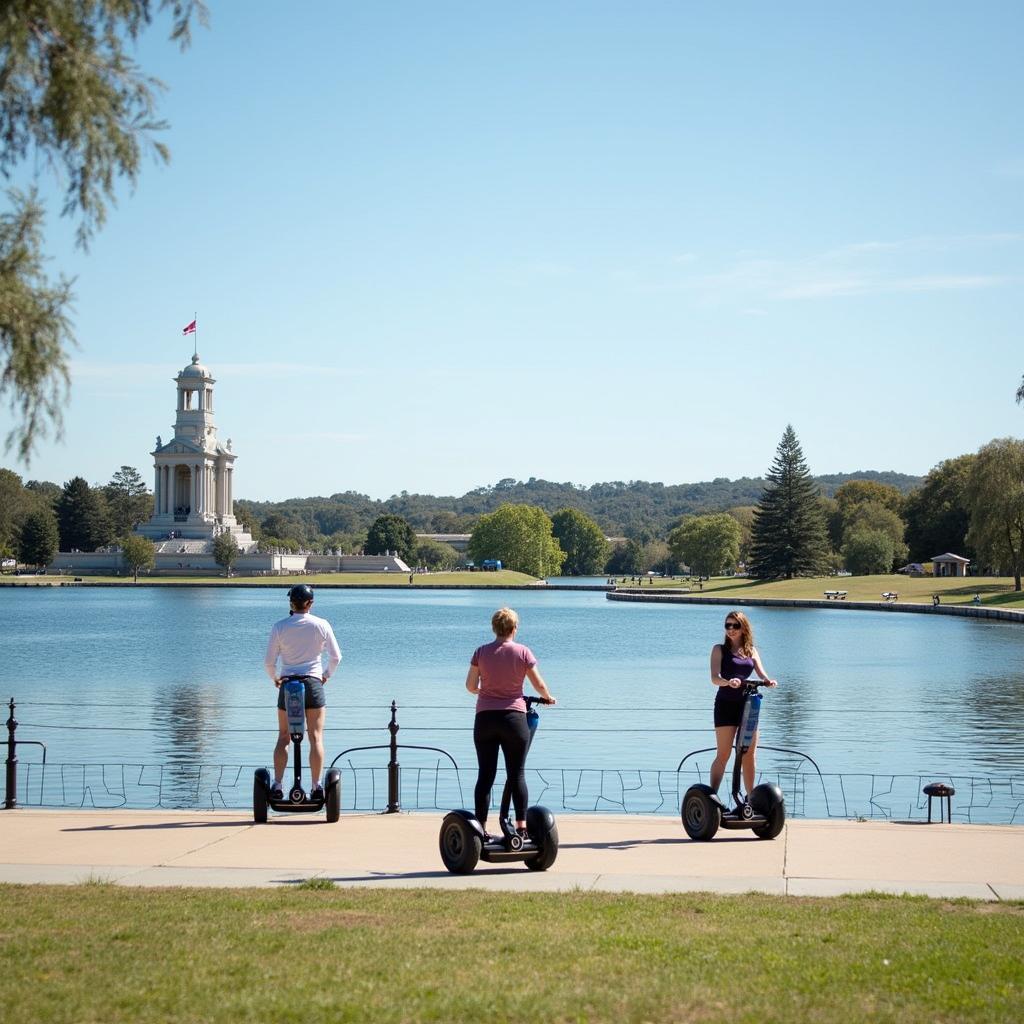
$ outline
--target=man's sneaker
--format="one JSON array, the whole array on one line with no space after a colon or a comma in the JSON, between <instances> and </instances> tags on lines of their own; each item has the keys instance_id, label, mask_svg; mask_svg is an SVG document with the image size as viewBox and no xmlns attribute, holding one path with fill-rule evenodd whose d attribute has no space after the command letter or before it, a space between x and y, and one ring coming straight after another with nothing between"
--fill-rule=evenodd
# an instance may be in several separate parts
<instances>
[{"instance_id":1,"label":"man's sneaker","mask_svg":"<svg viewBox=\"0 0 1024 1024\"><path fill-rule=\"evenodd\" d=\"M322 785L318 784L311 789L309 800L314 801L320 799L324 799L324 790Z\"/></svg>"},{"instance_id":2,"label":"man's sneaker","mask_svg":"<svg viewBox=\"0 0 1024 1024\"><path fill-rule=\"evenodd\" d=\"M274 800L283 800L284 795L281 783L272 783L270 790L270 798Z\"/></svg>"}]
</instances>

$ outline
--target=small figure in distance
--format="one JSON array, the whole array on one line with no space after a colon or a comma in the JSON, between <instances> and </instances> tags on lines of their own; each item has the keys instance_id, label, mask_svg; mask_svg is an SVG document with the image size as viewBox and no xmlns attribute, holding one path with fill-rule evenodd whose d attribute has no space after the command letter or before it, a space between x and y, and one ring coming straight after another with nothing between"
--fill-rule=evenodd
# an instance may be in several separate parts
<instances>
[{"instance_id":1,"label":"small figure in distance","mask_svg":"<svg viewBox=\"0 0 1024 1024\"><path fill-rule=\"evenodd\" d=\"M528 794L525 776L525 761L530 739L523 689L524 679L528 679L541 698L551 704L556 704L537 667L537 659L529 648L515 641L519 620L516 611L506 607L494 612L491 623L496 639L474 650L465 683L466 689L477 698L474 728L474 740L478 761L478 777L474 793L476 818L484 827L488 815L491 791L495 780L499 750L503 753L507 777L510 781L517 830L525 837Z\"/></svg>"},{"instance_id":2,"label":"small figure in distance","mask_svg":"<svg viewBox=\"0 0 1024 1024\"><path fill-rule=\"evenodd\" d=\"M936 606L940 604L940 594L933 594L933 606Z\"/></svg>"},{"instance_id":3,"label":"small figure in distance","mask_svg":"<svg viewBox=\"0 0 1024 1024\"><path fill-rule=\"evenodd\" d=\"M300 583L288 591L290 609L289 616L276 622L272 628L265 656L265 668L278 691L278 737L274 752L274 776L271 791L275 799L283 798L282 781L287 764L290 736L281 683L287 678L300 679L304 686L304 707L310 743L309 763L312 782L311 797L315 797L322 788L321 773L324 757L323 736L326 708L325 684L341 662L341 652L329 621L309 613L314 599L312 587ZM326 651L328 657L326 669L322 662L322 654ZM280 674L277 666L280 658Z\"/></svg>"},{"instance_id":4,"label":"small figure in distance","mask_svg":"<svg viewBox=\"0 0 1024 1024\"><path fill-rule=\"evenodd\" d=\"M754 672L767 686L774 687L778 683L767 676L753 641L753 631L748 619L742 612L732 611L725 616L725 635L722 643L714 645L711 652L710 668L712 685L718 687L714 707L714 722L716 738L716 756L712 764L710 775L710 786L717 791L724 774L742 717L745 700L743 692L743 684ZM743 759L742 769L744 786L747 793L753 791L756 775L755 760L758 731L755 731L751 747Z\"/></svg>"}]
</instances>

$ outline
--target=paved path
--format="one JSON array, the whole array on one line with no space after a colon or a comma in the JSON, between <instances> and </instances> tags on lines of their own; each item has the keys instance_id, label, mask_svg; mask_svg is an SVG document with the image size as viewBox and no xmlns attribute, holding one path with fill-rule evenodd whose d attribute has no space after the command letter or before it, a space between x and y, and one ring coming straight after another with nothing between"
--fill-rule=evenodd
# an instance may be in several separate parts
<instances>
[{"instance_id":1,"label":"paved path","mask_svg":"<svg viewBox=\"0 0 1024 1024\"><path fill-rule=\"evenodd\" d=\"M452 876L443 869L436 844L441 815L413 814L349 814L330 826L319 816L276 816L260 827L239 812L48 811L20 809L0 812L0 883L77 883L94 878L138 886L283 886L320 876L349 886L469 888L527 891L603 890L654 893L690 891L741 892L821 896L870 890L989 900L1024 899L1024 827L794 820L775 841L762 841L745 832L722 832L710 843L689 842L676 819L665 816L562 815L558 822L561 841L557 863L546 873L529 872L521 865L480 865L472 876Z\"/></svg>"}]
</instances>

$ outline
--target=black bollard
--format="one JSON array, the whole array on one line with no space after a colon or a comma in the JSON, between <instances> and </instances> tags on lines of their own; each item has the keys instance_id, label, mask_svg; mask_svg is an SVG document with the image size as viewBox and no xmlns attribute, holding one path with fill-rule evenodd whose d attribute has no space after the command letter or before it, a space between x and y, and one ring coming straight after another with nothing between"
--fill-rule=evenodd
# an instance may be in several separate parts
<instances>
[{"instance_id":1,"label":"black bollard","mask_svg":"<svg viewBox=\"0 0 1024 1024\"><path fill-rule=\"evenodd\" d=\"M12 696L9 703L10 713L7 721L8 737L8 755L6 761L6 786L5 809L14 809L17 805L17 762L15 732L18 724L14 716L15 704Z\"/></svg>"},{"instance_id":2,"label":"black bollard","mask_svg":"<svg viewBox=\"0 0 1024 1024\"><path fill-rule=\"evenodd\" d=\"M388 801L385 813L396 813L400 811L399 785L399 764L397 758L397 734L400 728L396 720L397 706L393 699L391 706L391 721L388 727L390 734L390 758L388 766Z\"/></svg>"}]
</instances>

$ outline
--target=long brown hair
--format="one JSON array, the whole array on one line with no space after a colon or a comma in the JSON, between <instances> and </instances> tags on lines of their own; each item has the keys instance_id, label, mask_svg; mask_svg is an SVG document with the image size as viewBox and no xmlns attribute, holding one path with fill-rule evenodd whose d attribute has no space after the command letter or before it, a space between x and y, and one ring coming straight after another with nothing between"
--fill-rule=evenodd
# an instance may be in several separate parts
<instances>
[{"instance_id":1,"label":"long brown hair","mask_svg":"<svg viewBox=\"0 0 1024 1024\"><path fill-rule=\"evenodd\" d=\"M741 626L738 640L734 648L727 630L723 642L723 649L733 653L737 653L744 657L751 657L754 648L753 631L748 618L741 611L730 611L726 616L726 620L734 620Z\"/></svg>"}]
</instances>

